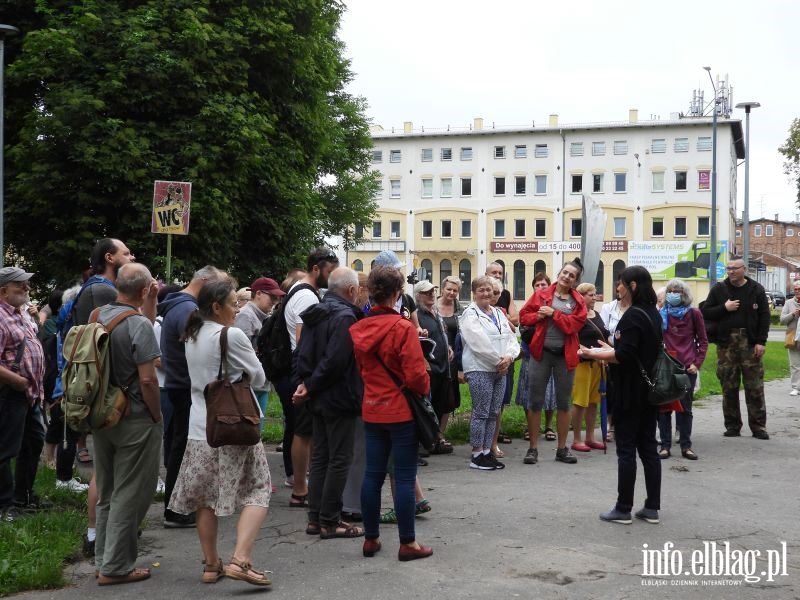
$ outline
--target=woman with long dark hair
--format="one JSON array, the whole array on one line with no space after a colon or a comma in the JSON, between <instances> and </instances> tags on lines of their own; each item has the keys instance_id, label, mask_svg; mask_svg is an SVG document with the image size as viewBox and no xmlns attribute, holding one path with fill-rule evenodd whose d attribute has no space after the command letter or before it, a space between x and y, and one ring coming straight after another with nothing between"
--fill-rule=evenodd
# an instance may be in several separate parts
<instances>
[{"instance_id":1,"label":"woman with long dark hair","mask_svg":"<svg viewBox=\"0 0 800 600\"><path fill-rule=\"evenodd\" d=\"M176 483L169 502L169 509L181 514L196 512L197 531L204 557L203 583L214 583L224 576L260 586L271 585L269 577L252 566L252 550L260 528L267 515L271 490L270 474L263 445L259 442L251 446L223 446L213 449L206 441L206 404L203 390L207 384L217 378L221 358L220 335L227 328L227 368L230 381L235 382L246 373L255 388L265 385L265 374L247 335L233 325L238 308L235 287L229 278L204 284L198 295L198 309L189 316L185 330L186 356L191 382L191 405L188 441ZM241 509L237 530L236 544L229 564L224 566L217 549L217 517L232 515L237 509Z\"/></svg>"},{"instance_id":2,"label":"woman with long dark hair","mask_svg":"<svg viewBox=\"0 0 800 600\"><path fill-rule=\"evenodd\" d=\"M635 513L635 517L650 523L659 523L661 480L661 464L658 454L656 431L659 408L648 403L647 399L649 388L641 373L639 364L649 373L654 366L661 344L660 335L662 320L656 306L657 299L649 272L643 266L631 266L621 271L616 287L619 300L630 303L630 309L625 312L616 327L614 347L604 344L602 348L588 348L582 345L578 353L583 357L610 362L611 391L613 395L618 465L618 495L616 504L612 509L599 515L601 520L630 525L633 505L637 465L636 460L637 452L643 465L647 495L643 508Z\"/></svg>"}]
</instances>

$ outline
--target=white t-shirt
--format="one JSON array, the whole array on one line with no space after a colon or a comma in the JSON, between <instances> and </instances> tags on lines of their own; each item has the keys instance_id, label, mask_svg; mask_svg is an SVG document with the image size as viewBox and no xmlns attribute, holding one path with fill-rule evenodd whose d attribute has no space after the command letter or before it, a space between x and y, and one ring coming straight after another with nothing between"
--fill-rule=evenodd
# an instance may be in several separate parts
<instances>
[{"instance_id":1,"label":"white t-shirt","mask_svg":"<svg viewBox=\"0 0 800 600\"><path fill-rule=\"evenodd\" d=\"M297 342L296 337L296 328L298 324L302 324L302 320L300 316L306 309L320 302L319 296L314 291L304 288L295 293L286 305L284 309L284 313L286 324L290 339L292 352L296 349ZM303 282L297 282L292 287L290 291Z\"/></svg>"}]
</instances>

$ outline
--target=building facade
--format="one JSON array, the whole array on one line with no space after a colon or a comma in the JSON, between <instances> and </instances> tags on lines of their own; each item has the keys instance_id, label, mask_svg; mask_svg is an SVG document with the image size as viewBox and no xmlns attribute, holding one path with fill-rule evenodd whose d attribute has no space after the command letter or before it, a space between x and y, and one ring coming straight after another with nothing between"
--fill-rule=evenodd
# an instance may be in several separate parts
<instances>
[{"instance_id":1,"label":"building facade","mask_svg":"<svg viewBox=\"0 0 800 600\"><path fill-rule=\"evenodd\" d=\"M406 122L403 131L373 131L373 165L381 182L378 216L362 233L365 241L348 252L347 260L354 269L368 271L376 253L383 249L393 249L412 268L424 267L436 285L447 275L458 275L463 282L462 299L469 299L469 282L494 260L506 266L506 284L517 301L530 296L530 282L538 270L554 275L564 262L580 255L583 194L590 195L606 214L602 256L597 283L600 292L611 296L616 275L629 264L645 264L657 277L684 276L699 293L708 289L707 272L710 262L712 134L711 117L639 121L637 111L631 109L628 122L559 126L557 115L552 115L547 126L507 129L488 127L478 118L468 130L421 130ZM721 118L717 130L717 238L725 255L733 235L736 204L736 163L744 154L740 121Z\"/></svg>"},{"instance_id":2,"label":"building facade","mask_svg":"<svg viewBox=\"0 0 800 600\"><path fill-rule=\"evenodd\" d=\"M749 221L749 263L748 275L761 283L768 290L790 292L794 281L800 278L800 221L781 221L776 214L774 219L760 218ZM734 252L740 255L743 251L743 221L737 221L736 226Z\"/></svg>"}]
</instances>

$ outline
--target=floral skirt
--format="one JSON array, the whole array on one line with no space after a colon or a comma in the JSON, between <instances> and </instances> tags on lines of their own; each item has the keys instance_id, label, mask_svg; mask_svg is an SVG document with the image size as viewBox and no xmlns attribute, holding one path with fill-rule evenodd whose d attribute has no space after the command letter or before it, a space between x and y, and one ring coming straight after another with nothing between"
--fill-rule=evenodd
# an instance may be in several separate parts
<instances>
[{"instance_id":1,"label":"floral skirt","mask_svg":"<svg viewBox=\"0 0 800 600\"><path fill-rule=\"evenodd\" d=\"M271 493L271 477L263 445L259 443L252 446L224 446L217 448L210 447L206 441L189 439L186 448L176 483L169 501L169 509L179 514L190 514L200 508L212 508L217 516L228 516L244 506L249 505L268 507Z\"/></svg>"}]
</instances>

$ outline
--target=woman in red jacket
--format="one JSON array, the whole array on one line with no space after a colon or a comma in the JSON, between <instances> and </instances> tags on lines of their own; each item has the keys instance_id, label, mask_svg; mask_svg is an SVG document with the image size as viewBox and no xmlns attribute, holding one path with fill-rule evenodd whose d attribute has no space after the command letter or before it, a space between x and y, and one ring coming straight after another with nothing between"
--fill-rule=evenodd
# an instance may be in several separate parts
<instances>
[{"instance_id":1,"label":"woman in red jacket","mask_svg":"<svg viewBox=\"0 0 800 600\"><path fill-rule=\"evenodd\" d=\"M554 284L545 289L536 291L520 311L520 324L524 326L535 326L533 337L529 346L531 354L528 375L530 409L534 417L530 425L532 434L539 431L541 412L549 379L553 377L555 384L557 416L557 443L556 460L570 464L578 462L566 446L570 417L570 403L575 369L578 363L578 332L582 329L587 317L587 309L582 296L574 288L582 268L573 262L567 262L561 269ZM535 464L538 460L538 436L530 435L530 446L525 458L525 464Z\"/></svg>"},{"instance_id":2,"label":"woman in red jacket","mask_svg":"<svg viewBox=\"0 0 800 600\"><path fill-rule=\"evenodd\" d=\"M367 284L372 304L369 315L350 328L356 359L364 384L362 411L365 432L366 466L361 497L362 512L365 529L364 556L371 557L382 548L379 539L379 521L381 489L386 476L389 455L393 455L395 482L395 510L397 514L400 543L398 558L403 561L425 558L433 553L432 549L417 542L415 536L415 500L414 487L417 471L417 451L418 441L412 414L400 386L420 395L429 394L430 383L416 329L410 321L403 317L393 308L403 292L405 280L397 268L377 267L370 272Z\"/></svg>"}]
</instances>

